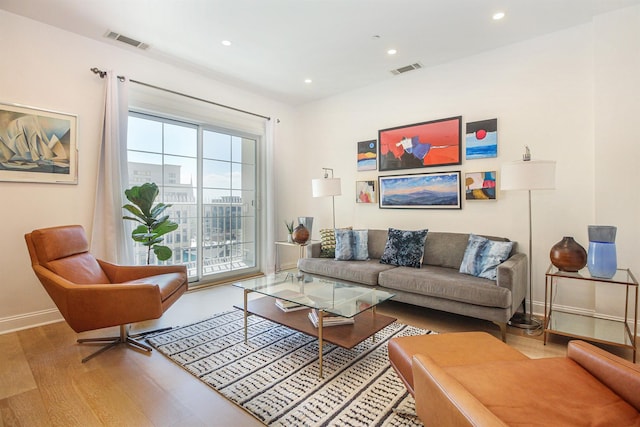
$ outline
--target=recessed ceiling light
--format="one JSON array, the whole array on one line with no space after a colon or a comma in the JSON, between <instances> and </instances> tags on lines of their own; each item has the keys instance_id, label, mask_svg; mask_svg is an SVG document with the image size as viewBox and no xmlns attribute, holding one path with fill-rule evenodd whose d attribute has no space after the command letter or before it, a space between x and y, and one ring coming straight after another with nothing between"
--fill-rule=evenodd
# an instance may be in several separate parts
<instances>
[{"instance_id":1,"label":"recessed ceiling light","mask_svg":"<svg viewBox=\"0 0 640 427\"><path fill-rule=\"evenodd\" d=\"M231 44L231 41L227 40L223 40L221 43L222 45L227 46L231 46L232 42Z\"/></svg>"},{"instance_id":2,"label":"recessed ceiling light","mask_svg":"<svg viewBox=\"0 0 640 427\"><path fill-rule=\"evenodd\" d=\"M308 84L312 83L312 79L308 78L304 80L304 83Z\"/></svg>"},{"instance_id":3,"label":"recessed ceiling light","mask_svg":"<svg viewBox=\"0 0 640 427\"><path fill-rule=\"evenodd\" d=\"M500 20L504 18L505 17L505 13L503 12L497 12L492 16L493 20Z\"/></svg>"},{"instance_id":4,"label":"recessed ceiling light","mask_svg":"<svg viewBox=\"0 0 640 427\"><path fill-rule=\"evenodd\" d=\"M386 52L390 55L395 55L397 52L397 50L395 49L390 49Z\"/></svg>"}]
</instances>

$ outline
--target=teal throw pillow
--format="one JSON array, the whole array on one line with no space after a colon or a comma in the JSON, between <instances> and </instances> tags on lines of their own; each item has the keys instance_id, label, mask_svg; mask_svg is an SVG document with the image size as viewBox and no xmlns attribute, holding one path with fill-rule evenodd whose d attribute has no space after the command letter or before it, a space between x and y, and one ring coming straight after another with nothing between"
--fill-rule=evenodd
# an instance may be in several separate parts
<instances>
[{"instance_id":1,"label":"teal throw pillow","mask_svg":"<svg viewBox=\"0 0 640 427\"><path fill-rule=\"evenodd\" d=\"M368 230L335 229L336 244L335 249L335 260L365 260L369 259L368 252Z\"/></svg>"},{"instance_id":2,"label":"teal throw pillow","mask_svg":"<svg viewBox=\"0 0 640 427\"><path fill-rule=\"evenodd\" d=\"M380 263L398 266L406 266L416 268L420 268L424 254L425 242L428 231L427 229L414 231L409 231L389 228L387 241L385 247Z\"/></svg>"},{"instance_id":3,"label":"teal throw pillow","mask_svg":"<svg viewBox=\"0 0 640 427\"><path fill-rule=\"evenodd\" d=\"M497 276L497 266L508 259L513 248L514 242L501 242L493 241L483 237L472 234L470 234L468 243L460 268L460 273L467 274L492 280L496 280Z\"/></svg>"}]
</instances>

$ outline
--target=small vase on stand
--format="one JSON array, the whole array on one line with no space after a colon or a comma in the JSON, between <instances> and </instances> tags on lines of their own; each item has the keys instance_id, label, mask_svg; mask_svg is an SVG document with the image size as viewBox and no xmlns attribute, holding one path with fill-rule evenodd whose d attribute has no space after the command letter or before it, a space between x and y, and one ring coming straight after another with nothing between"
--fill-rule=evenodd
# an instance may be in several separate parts
<instances>
[{"instance_id":1,"label":"small vase on stand","mask_svg":"<svg viewBox=\"0 0 640 427\"><path fill-rule=\"evenodd\" d=\"M303 225L308 231L309 235L309 239L310 241L312 235L313 217L298 217L298 223Z\"/></svg>"},{"instance_id":2,"label":"small vase on stand","mask_svg":"<svg viewBox=\"0 0 640 427\"><path fill-rule=\"evenodd\" d=\"M616 252L615 239L617 228L614 226L593 226L588 226L589 239L588 260L587 264L590 274L594 277L609 279L615 275L617 268L617 256Z\"/></svg>"},{"instance_id":3,"label":"small vase on stand","mask_svg":"<svg viewBox=\"0 0 640 427\"><path fill-rule=\"evenodd\" d=\"M550 259L553 265L557 267L560 271L573 272L577 272L587 265L587 253L585 249L571 237L563 237L563 239L552 247L550 251Z\"/></svg>"},{"instance_id":4,"label":"small vase on stand","mask_svg":"<svg viewBox=\"0 0 640 427\"><path fill-rule=\"evenodd\" d=\"M292 238L294 242L301 245L305 245L309 239L310 235L308 230L303 224L299 224L294 230L292 234Z\"/></svg>"}]
</instances>

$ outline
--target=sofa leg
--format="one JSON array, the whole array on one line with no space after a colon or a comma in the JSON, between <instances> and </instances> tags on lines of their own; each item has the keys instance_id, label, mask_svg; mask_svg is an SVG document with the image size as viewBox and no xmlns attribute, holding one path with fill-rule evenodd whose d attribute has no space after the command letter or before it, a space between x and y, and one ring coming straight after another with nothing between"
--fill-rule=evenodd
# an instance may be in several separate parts
<instances>
[{"instance_id":1,"label":"sofa leg","mask_svg":"<svg viewBox=\"0 0 640 427\"><path fill-rule=\"evenodd\" d=\"M507 327L507 323L505 322L492 322L495 324L500 327L501 337L502 341L506 343L506 337Z\"/></svg>"}]
</instances>

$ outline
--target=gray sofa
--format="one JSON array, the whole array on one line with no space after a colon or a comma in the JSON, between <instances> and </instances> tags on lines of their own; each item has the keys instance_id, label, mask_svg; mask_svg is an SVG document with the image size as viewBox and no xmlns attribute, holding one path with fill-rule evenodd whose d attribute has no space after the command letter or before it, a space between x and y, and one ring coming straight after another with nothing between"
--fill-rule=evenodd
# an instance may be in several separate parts
<instances>
[{"instance_id":1,"label":"gray sofa","mask_svg":"<svg viewBox=\"0 0 640 427\"><path fill-rule=\"evenodd\" d=\"M528 268L526 255L515 251L515 245L510 258L498 266L496 281L460 273L459 269L468 243L469 233L428 232L425 244L423 263L420 268L397 266L380 263L387 239L388 230L372 230L368 231L369 261L340 261L330 258L320 258L320 243L314 243L307 249L307 257L298 260L298 269L309 274L322 276L363 285L373 286L395 293L394 300L415 305L491 321L500 327L502 339L506 341L506 324L523 302L526 294ZM483 236L492 240L507 241L507 239L490 236Z\"/></svg>"}]
</instances>

